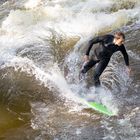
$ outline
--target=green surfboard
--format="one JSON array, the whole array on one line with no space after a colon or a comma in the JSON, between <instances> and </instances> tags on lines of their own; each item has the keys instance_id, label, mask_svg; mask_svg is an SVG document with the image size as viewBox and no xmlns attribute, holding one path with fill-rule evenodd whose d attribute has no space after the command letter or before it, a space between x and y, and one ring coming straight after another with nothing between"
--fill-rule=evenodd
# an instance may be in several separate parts
<instances>
[{"instance_id":1,"label":"green surfboard","mask_svg":"<svg viewBox=\"0 0 140 140\"><path fill-rule=\"evenodd\" d=\"M101 104L94 101L87 101L83 99L81 101L85 103L88 107L93 109L99 112L109 116L114 116L117 114L114 113L105 106Z\"/></svg>"}]
</instances>

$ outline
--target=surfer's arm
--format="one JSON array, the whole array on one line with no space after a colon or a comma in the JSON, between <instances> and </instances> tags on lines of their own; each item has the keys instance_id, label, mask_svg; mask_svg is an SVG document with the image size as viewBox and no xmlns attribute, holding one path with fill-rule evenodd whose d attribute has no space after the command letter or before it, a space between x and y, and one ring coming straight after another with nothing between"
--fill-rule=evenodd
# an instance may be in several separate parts
<instances>
[{"instance_id":1,"label":"surfer's arm","mask_svg":"<svg viewBox=\"0 0 140 140\"><path fill-rule=\"evenodd\" d=\"M129 65L129 59L128 54L126 50L124 44L121 49L122 50L120 50L123 55L125 63L127 67L127 71L129 75L131 73L131 69Z\"/></svg>"},{"instance_id":2,"label":"surfer's arm","mask_svg":"<svg viewBox=\"0 0 140 140\"><path fill-rule=\"evenodd\" d=\"M87 46L86 54L84 55L89 56L90 51L93 46L93 44L95 44L103 41L103 36L100 36L96 37L92 39L88 42L88 48Z\"/></svg>"},{"instance_id":3,"label":"surfer's arm","mask_svg":"<svg viewBox=\"0 0 140 140\"><path fill-rule=\"evenodd\" d=\"M124 45L123 45L121 49L120 50L123 55L126 66L129 67L129 58Z\"/></svg>"}]
</instances>

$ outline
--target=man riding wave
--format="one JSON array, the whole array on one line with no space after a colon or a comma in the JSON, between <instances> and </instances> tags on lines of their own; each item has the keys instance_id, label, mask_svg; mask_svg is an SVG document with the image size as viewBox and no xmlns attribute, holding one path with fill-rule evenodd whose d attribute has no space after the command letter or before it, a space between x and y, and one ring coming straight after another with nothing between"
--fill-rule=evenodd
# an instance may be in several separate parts
<instances>
[{"instance_id":1,"label":"man riding wave","mask_svg":"<svg viewBox=\"0 0 140 140\"><path fill-rule=\"evenodd\" d=\"M90 69L97 64L93 77L93 82L94 80L95 87L99 87L100 85L100 79L99 79L101 75L107 66L109 62L111 57L115 52L119 51L121 52L123 56L125 61L126 67L129 73L130 73L131 70L129 66L129 58L126 50L124 45L125 37L124 33L122 32L116 32L114 36L109 34L103 36L99 36L92 39L88 42L88 46L86 50L85 57L84 55L84 60L85 62L83 67L81 71L82 74L84 74ZM92 47L94 48L93 53L94 51L93 58L91 59L89 59L89 54ZM97 47L93 47L94 44L97 44L95 43L99 43L99 46Z\"/></svg>"}]
</instances>

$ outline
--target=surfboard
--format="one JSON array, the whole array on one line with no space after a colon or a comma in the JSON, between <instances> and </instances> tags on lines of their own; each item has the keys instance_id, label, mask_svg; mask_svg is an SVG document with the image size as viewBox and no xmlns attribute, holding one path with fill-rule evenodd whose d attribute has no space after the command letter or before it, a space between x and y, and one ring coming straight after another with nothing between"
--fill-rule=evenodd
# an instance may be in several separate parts
<instances>
[{"instance_id":1,"label":"surfboard","mask_svg":"<svg viewBox=\"0 0 140 140\"><path fill-rule=\"evenodd\" d=\"M90 108L94 109L94 110L109 116L114 116L117 114L114 113L105 106L100 103L98 103L94 101L87 101L84 99L82 99L80 100Z\"/></svg>"}]
</instances>

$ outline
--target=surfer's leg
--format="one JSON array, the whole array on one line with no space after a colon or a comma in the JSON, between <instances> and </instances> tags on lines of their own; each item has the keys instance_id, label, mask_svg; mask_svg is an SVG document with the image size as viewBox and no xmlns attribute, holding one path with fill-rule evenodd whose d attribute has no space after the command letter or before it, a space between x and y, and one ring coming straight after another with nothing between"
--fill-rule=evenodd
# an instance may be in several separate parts
<instances>
[{"instance_id":1,"label":"surfer's leg","mask_svg":"<svg viewBox=\"0 0 140 140\"><path fill-rule=\"evenodd\" d=\"M95 87L99 87L100 85L100 79L99 78L102 73L105 69L108 64L110 59L102 59L104 60L100 60L100 61L95 69L94 76L93 75Z\"/></svg>"},{"instance_id":2,"label":"surfer's leg","mask_svg":"<svg viewBox=\"0 0 140 140\"><path fill-rule=\"evenodd\" d=\"M89 61L84 63L82 67L81 72L82 73L84 74L85 73L90 69L97 63L101 60L94 60L93 59L89 60Z\"/></svg>"}]
</instances>

